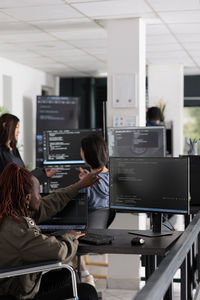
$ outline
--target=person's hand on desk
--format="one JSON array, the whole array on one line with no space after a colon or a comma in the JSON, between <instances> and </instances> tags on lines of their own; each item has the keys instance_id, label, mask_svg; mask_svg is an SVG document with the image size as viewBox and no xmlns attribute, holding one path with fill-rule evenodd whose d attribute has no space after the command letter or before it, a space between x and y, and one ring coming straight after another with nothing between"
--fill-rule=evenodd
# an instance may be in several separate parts
<instances>
[{"instance_id":1,"label":"person's hand on desk","mask_svg":"<svg viewBox=\"0 0 200 300\"><path fill-rule=\"evenodd\" d=\"M50 178L51 177L57 173L59 171L51 168L45 168L44 171L45 169L46 176Z\"/></svg>"},{"instance_id":2,"label":"person's hand on desk","mask_svg":"<svg viewBox=\"0 0 200 300\"><path fill-rule=\"evenodd\" d=\"M85 235L85 233L83 233L80 231L69 230L68 232L67 230L68 233L74 236L74 238L78 240L79 238Z\"/></svg>"}]
</instances>

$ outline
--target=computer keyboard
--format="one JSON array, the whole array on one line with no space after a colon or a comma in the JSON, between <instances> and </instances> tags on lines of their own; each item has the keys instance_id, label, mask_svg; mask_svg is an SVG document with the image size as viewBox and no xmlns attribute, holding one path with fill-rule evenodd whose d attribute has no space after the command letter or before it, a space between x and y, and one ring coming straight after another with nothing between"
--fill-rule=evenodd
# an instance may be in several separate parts
<instances>
[{"instance_id":1,"label":"computer keyboard","mask_svg":"<svg viewBox=\"0 0 200 300\"><path fill-rule=\"evenodd\" d=\"M79 240L82 243L84 243L96 245L104 245L112 243L113 239L114 241L114 236L110 235L99 234L95 233L88 232L85 236L80 237Z\"/></svg>"}]
</instances>

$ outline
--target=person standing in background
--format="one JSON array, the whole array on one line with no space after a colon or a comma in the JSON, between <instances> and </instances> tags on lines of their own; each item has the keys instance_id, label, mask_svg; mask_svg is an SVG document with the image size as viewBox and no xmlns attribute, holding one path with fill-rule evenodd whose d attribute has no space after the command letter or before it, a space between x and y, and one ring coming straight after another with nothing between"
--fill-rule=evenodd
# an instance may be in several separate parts
<instances>
[{"instance_id":1,"label":"person standing in background","mask_svg":"<svg viewBox=\"0 0 200 300\"><path fill-rule=\"evenodd\" d=\"M18 138L20 131L20 120L14 115L8 113L4 113L0 118L0 174L1 174L3 170L8 163L13 162L17 164L22 167L26 167L21 157L17 146ZM47 168L43 170L37 168L32 171L32 174L41 182L46 181L48 177L52 177L57 171L50 168Z\"/></svg>"},{"instance_id":2,"label":"person standing in background","mask_svg":"<svg viewBox=\"0 0 200 300\"><path fill-rule=\"evenodd\" d=\"M158 126L160 125L161 117L161 112L159 107L153 106L154 107L150 107L147 111L146 118L147 119L146 126Z\"/></svg>"}]
</instances>

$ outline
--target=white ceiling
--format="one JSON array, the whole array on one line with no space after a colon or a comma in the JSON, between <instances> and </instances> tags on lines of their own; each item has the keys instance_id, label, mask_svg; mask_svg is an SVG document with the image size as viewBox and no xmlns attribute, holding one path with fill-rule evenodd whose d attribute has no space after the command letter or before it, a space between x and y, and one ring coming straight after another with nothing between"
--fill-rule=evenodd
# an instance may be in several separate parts
<instances>
[{"instance_id":1,"label":"white ceiling","mask_svg":"<svg viewBox=\"0 0 200 300\"><path fill-rule=\"evenodd\" d=\"M97 76L107 71L106 62L107 58L106 39L106 32L103 26L102 20L117 18L142 17L146 20L147 26L147 63L179 63L184 64L185 74L200 74L200 0L19 0L0 0L0 56L60 76Z\"/></svg>"}]
</instances>

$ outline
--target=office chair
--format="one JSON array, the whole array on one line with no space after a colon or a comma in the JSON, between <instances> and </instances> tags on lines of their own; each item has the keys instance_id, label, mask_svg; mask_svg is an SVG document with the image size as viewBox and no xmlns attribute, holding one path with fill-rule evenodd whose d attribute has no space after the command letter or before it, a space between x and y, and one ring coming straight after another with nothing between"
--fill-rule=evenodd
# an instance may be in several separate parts
<instances>
[{"instance_id":1,"label":"office chair","mask_svg":"<svg viewBox=\"0 0 200 300\"><path fill-rule=\"evenodd\" d=\"M114 219L116 213L114 209L108 208L102 208L93 211L89 211L88 216L88 228L91 229L104 229L108 228Z\"/></svg>"},{"instance_id":2,"label":"office chair","mask_svg":"<svg viewBox=\"0 0 200 300\"><path fill-rule=\"evenodd\" d=\"M115 218L116 212L114 209L110 208L102 208L94 211L90 211L88 215L88 228L91 229L105 229L109 227ZM84 255L84 258L86 265L94 266L107 267L108 267L108 263L106 262L105 261L105 254L101 254L104 259L104 261L102 262L96 262L92 261L89 259L89 255ZM105 279L107 278L107 275L101 274L92 274L94 278Z\"/></svg>"},{"instance_id":3,"label":"office chair","mask_svg":"<svg viewBox=\"0 0 200 300\"><path fill-rule=\"evenodd\" d=\"M21 267L13 267L2 269L0 269L0 279L11 277L19 276L32 273L41 272L47 272L53 270L61 269L65 268L69 270L71 274L72 284L73 294L73 298L69 298L71 299L78 300L77 285L75 272L72 267L59 261L46 261L44 262L39 262L34 264L19 266ZM16 300L16 298L11 296L0 296L0 300Z\"/></svg>"}]
</instances>

